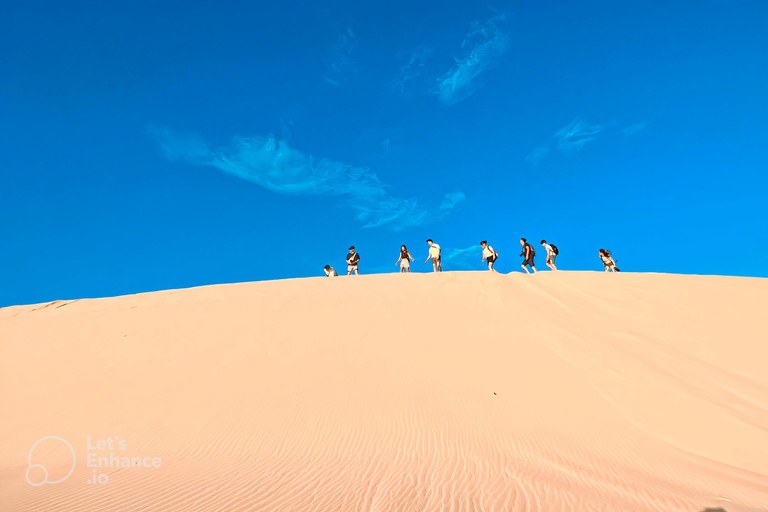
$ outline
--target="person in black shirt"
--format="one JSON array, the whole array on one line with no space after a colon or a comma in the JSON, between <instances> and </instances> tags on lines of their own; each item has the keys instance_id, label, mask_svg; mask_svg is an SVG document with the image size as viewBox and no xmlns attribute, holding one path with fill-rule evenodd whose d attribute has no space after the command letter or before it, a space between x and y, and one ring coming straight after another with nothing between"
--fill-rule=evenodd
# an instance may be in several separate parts
<instances>
[{"instance_id":1,"label":"person in black shirt","mask_svg":"<svg viewBox=\"0 0 768 512\"><path fill-rule=\"evenodd\" d=\"M537 271L535 267L534 262L535 251L531 245L527 243L526 238L521 238L520 241L521 246L523 246L523 252L519 255L524 257L524 261L521 265L526 273L530 273L527 267L528 264L534 272L532 273L536 273Z\"/></svg>"},{"instance_id":2,"label":"person in black shirt","mask_svg":"<svg viewBox=\"0 0 768 512\"><path fill-rule=\"evenodd\" d=\"M359 275L358 268L358 264L360 259L360 255L355 252L355 247L350 245L349 251L350 251L346 258L348 266L348 275L350 275L354 272L357 275Z\"/></svg>"},{"instance_id":3,"label":"person in black shirt","mask_svg":"<svg viewBox=\"0 0 768 512\"><path fill-rule=\"evenodd\" d=\"M410 273L410 261L415 261L413 257L410 254L405 245L401 245L401 251L399 259L396 261L396 265L400 265L401 269L400 271L401 273L405 272Z\"/></svg>"}]
</instances>

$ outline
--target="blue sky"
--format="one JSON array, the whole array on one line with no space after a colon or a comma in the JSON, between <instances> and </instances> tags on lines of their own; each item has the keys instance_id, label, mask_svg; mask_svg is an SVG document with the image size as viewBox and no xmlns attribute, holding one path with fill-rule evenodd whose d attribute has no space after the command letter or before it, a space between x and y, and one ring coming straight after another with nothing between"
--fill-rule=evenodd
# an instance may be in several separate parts
<instances>
[{"instance_id":1,"label":"blue sky","mask_svg":"<svg viewBox=\"0 0 768 512\"><path fill-rule=\"evenodd\" d=\"M445 269L482 269L479 241L487 238L500 254L499 271L520 271L518 238L548 239L559 246L561 269L602 270L596 249L609 248L625 271L768 276L767 196L768 122L768 3L760 1L688 1L626 2L581 0L554 2L258 2L18 3L6 6L0 24L0 191L0 306L230 282L322 275L325 263L341 269L350 243L361 253L361 273L394 272L400 244L406 243L417 259L416 270L427 271L425 238L433 238L445 249Z\"/></svg>"}]
</instances>

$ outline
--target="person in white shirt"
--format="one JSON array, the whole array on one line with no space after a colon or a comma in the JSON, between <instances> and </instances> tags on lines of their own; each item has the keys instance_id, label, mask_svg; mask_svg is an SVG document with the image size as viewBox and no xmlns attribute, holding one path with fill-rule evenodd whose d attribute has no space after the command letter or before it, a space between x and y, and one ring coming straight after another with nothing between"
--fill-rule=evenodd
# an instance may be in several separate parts
<instances>
[{"instance_id":1,"label":"person in white shirt","mask_svg":"<svg viewBox=\"0 0 768 512\"><path fill-rule=\"evenodd\" d=\"M329 265L325 265L324 269L327 277L331 277L338 276L337 272L334 268Z\"/></svg>"},{"instance_id":2,"label":"person in white shirt","mask_svg":"<svg viewBox=\"0 0 768 512\"><path fill-rule=\"evenodd\" d=\"M433 272L442 272L441 263L441 249L439 245L435 243L430 239L428 239L427 242L430 246L428 258L424 261L426 263L432 260L433 268Z\"/></svg>"},{"instance_id":3,"label":"person in white shirt","mask_svg":"<svg viewBox=\"0 0 768 512\"><path fill-rule=\"evenodd\" d=\"M415 261L413 257L410 254L405 245L402 245L401 248L400 256L396 263L400 265L400 273L405 272L410 273L410 261Z\"/></svg>"},{"instance_id":4,"label":"person in white shirt","mask_svg":"<svg viewBox=\"0 0 768 512\"><path fill-rule=\"evenodd\" d=\"M484 263L487 258L488 263L488 267L490 271L495 272L493 265L498 257L498 255L492 247L488 245L487 241L481 241L480 244L482 248L482 260Z\"/></svg>"},{"instance_id":5,"label":"person in white shirt","mask_svg":"<svg viewBox=\"0 0 768 512\"><path fill-rule=\"evenodd\" d=\"M555 251L555 246L547 243L546 240L541 240L541 245L546 249L547 253L546 260L546 264L551 270L555 271L558 269L555 265L555 259L557 255Z\"/></svg>"}]
</instances>

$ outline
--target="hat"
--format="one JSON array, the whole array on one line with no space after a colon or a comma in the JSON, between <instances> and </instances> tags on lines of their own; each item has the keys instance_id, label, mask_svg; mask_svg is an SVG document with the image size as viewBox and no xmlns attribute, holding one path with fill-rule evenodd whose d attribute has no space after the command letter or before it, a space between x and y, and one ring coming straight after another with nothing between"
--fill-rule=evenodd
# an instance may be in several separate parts
<instances>
[{"instance_id":1,"label":"hat","mask_svg":"<svg viewBox=\"0 0 768 512\"><path fill-rule=\"evenodd\" d=\"M354 246L350 246L349 248L350 250L354 250L356 248Z\"/></svg>"}]
</instances>

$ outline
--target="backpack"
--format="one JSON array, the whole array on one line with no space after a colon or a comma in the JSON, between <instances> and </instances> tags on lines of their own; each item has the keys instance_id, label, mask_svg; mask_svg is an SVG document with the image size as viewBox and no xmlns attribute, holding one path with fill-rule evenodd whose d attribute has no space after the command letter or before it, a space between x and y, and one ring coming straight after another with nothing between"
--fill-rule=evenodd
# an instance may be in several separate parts
<instances>
[{"instance_id":1,"label":"backpack","mask_svg":"<svg viewBox=\"0 0 768 512\"><path fill-rule=\"evenodd\" d=\"M536 254L534 247L531 245L526 243L526 244L529 248L530 249L530 253L531 257L535 256Z\"/></svg>"},{"instance_id":2,"label":"backpack","mask_svg":"<svg viewBox=\"0 0 768 512\"><path fill-rule=\"evenodd\" d=\"M553 252L556 256L559 255L559 251L557 247L553 244L550 244L550 248L551 247Z\"/></svg>"}]
</instances>

